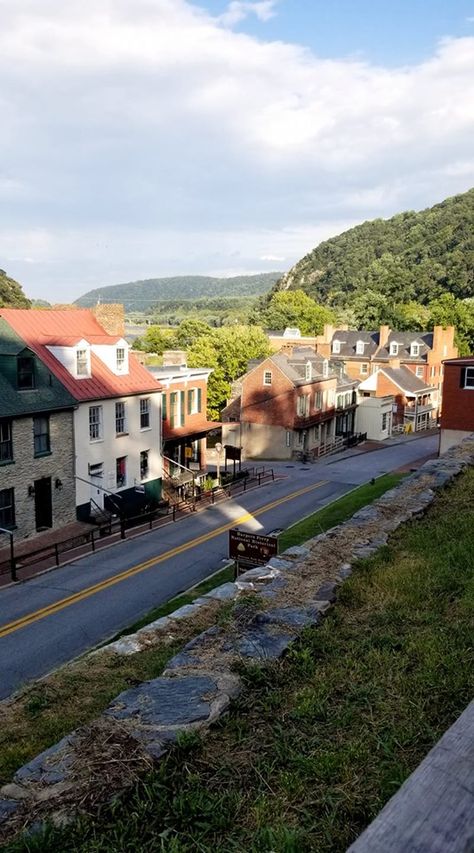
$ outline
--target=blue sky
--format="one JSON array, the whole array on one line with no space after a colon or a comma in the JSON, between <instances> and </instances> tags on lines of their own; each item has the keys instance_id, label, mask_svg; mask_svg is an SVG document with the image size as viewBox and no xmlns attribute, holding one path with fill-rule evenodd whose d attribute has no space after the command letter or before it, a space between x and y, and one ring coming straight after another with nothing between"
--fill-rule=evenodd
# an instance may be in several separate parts
<instances>
[{"instance_id":1,"label":"blue sky","mask_svg":"<svg viewBox=\"0 0 474 853\"><path fill-rule=\"evenodd\" d=\"M28 295L63 302L97 286L150 277L189 274L230 275L288 268L321 241L365 220L428 206L474 186L474 0L392 0L334 0L67 0L1 0L0 45L0 267L22 282Z\"/></svg>"}]
</instances>

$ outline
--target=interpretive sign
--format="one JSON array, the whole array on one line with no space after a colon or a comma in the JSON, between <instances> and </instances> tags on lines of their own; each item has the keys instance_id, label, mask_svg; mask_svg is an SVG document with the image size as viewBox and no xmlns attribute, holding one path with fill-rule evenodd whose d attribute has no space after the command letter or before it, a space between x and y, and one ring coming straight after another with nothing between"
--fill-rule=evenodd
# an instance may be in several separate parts
<instances>
[{"instance_id":1,"label":"interpretive sign","mask_svg":"<svg viewBox=\"0 0 474 853\"><path fill-rule=\"evenodd\" d=\"M252 566L260 566L265 564L272 557L277 555L277 551L278 545L276 537L256 534L242 531L237 528L229 530L229 557L235 560L239 565Z\"/></svg>"}]
</instances>

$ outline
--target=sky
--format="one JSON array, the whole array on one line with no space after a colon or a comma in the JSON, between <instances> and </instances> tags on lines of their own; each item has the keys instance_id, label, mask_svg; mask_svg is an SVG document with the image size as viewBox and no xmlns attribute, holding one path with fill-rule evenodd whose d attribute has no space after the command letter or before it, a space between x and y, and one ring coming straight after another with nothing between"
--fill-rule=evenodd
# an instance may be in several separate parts
<instances>
[{"instance_id":1,"label":"sky","mask_svg":"<svg viewBox=\"0 0 474 853\"><path fill-rule=\"evenodd\" d=\"M28 296L65 303L94 287L150 277L191 274L228 275L287 269L320 242L364 220L428 206L474 186L474 0L149 0L0 0L0 267L22 283Z\"/></svg>"}]
</instances>

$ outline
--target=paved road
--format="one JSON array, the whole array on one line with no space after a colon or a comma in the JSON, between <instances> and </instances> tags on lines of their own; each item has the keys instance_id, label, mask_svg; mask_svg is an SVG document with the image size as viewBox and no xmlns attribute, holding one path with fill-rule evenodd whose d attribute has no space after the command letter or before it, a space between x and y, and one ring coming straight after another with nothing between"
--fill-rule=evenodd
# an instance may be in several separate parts
<instances>
[{"instance_id":1,"label":"paved road","mask_svg":"<svg viewBox=\"0 0 474 853\"><path fill-rule=\"evenodd\" d=\"M228 529L237 524L245 529L266 532L285 527L373 477L437 452L437 436L431 436L370 453L340 458L332 457L315 465L275 463L275 471L280 478L267 486L213 506L203 512L80 559L70 565L0 591L0 698L4 698L21 685L50 671L58 666L106 640L149 611L217 570L227 555Z\"/></svg>"}]
</instances>

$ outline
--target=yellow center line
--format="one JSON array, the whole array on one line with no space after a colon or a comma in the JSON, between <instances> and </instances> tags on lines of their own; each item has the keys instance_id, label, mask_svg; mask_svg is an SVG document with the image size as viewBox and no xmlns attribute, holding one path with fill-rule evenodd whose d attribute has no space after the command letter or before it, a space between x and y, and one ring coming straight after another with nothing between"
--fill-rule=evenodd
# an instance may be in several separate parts
<instances>
[{"instance_id":1,"label":"yellow center line","mask_svg":"<svg viewBox=\"0 0 474 853\"><path fill-rule=\"evenodd\" d=\"M141 572L208 541L226 531L268 511L287 501L303 495L326 484L329 481L321 481L317 483L307 486L271 502L252 512L247 512L239 517L213 530L169 550L164 553L134 566L112 577L84 589L72 595L59 600L43 608L36 610L0 627L0 639L48 616L60 611L97 593L125 580Z\"/></svg>"}]
</instances>

